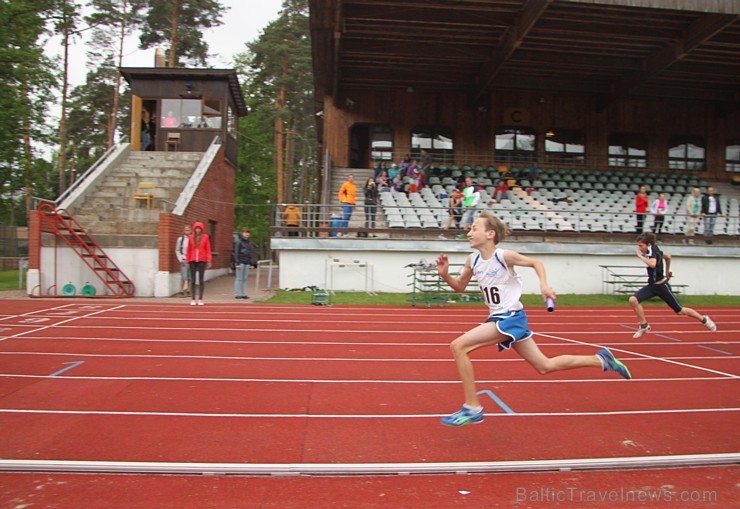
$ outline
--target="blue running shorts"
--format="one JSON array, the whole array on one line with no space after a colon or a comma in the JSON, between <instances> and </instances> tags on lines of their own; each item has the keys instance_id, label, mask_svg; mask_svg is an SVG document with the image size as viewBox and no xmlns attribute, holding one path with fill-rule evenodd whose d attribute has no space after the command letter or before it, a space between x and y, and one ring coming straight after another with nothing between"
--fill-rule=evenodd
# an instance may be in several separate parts
<instances>
[{"instance_id":1,"label":"blue running shorts","mask_svg":"<svg viewBox=\"0 0 740 509\"><path fill-rule=\"evenodd\" d=\"M490 315L485 323L492 322L496 323L497 329L503 334L511 338L498 344L498 350L502 351L506 349L510 349L515 342L523 341L529 339L533 336L533 332L528 329L528 319L524 310L520 310L494 315Z\"/></svg>"}]
</instances>

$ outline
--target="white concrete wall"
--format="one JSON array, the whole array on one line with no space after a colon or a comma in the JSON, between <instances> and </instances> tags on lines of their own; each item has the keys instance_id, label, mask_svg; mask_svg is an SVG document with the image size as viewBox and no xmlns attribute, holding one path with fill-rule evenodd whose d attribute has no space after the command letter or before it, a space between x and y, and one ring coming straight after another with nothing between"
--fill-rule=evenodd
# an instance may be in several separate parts
<instances>
[{"instance_id":1,"label":"white concrete wall","mask_svg":"<svg viewBox=\"0 0 740 509\"><path fill-rule=\"evenodd\" d=\"M431 264L442 251L450 257L451 263L464 263L466 257L471 251L467 241L439 240L404 240L328 238L274 238L271 245L279 254L279 279L281 288L298 288L313 286L340 291L366 291L365 268L357 265L354 261L367 262L372 275L367 289L379 292L405 293L411 291L413 269L405 266L424 260ZM644 267L634 254L635 244L589 244L530 242L506 243L500 245L543 260L547 271L549 283L560 294L603 294L603 275L600 265L622 265ZM696 295L740 295L740 254L737 249L728 247L686 246L663 246L674 258L670 269L674 273L673 284L688 284L685 293ZM539 286L534 270L519 268L525 284L525 293L539 293Z\"/></svg>"},{"instance_id":2,"label":"white concrete wall","mask_svg":"<svg viewBox=\"0 0 740 509\"><path fill-rule=\"evenodd\" d=\"M69 283L74 284L79 295L83 286L89 284L96 288L96 295L109 295L110 293L103 283L75 252L65 246L55 247L43 247L41 255L41 271L29 270L27 280L27 294L35 295L61 294L63 286ZM135 285L135 297L165 297L178 293L180 286L180 271L173 273L162 272L158 270L158 249L105 248L105 252ZM206 270L206 281L226 273L228 269Z\"/></svg>"}]
</instances>

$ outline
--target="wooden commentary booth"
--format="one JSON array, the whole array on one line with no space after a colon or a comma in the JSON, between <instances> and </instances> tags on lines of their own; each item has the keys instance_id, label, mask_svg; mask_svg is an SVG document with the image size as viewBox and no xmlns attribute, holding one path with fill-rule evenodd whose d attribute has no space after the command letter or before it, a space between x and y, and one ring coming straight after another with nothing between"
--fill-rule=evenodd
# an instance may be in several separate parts
<instances>
[{"instance_id":1,"label":"wooden commentary booth","mask_svg":"<svg viewBox=\"0 0 740 509\"><path fill-rule=\"evenodd\" d=\"M216 135L225 140L227 161L236 166L237 148L236 136L239 117L247 114L247 107L235 71L230 69L144 68L121 68L122 75L130 84L133 96L132 103L131 145L133 150L172 151L186 151L201 152L206 150Z\"/></svg>"}]
</instances>

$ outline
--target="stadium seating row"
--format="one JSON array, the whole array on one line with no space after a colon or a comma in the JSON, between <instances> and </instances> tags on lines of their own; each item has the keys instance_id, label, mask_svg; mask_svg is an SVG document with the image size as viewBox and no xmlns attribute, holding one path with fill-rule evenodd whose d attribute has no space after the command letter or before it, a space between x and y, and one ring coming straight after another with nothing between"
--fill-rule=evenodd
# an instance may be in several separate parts
<instances>
[{"instance_id":1,"label":"stadium seating row","mask_svg":"<svg viewBox=\"0 0 740 509\"><path fill-rule=\"evenodd\" d=\"M492 210L515 230L613 232L635 232L634 193L617 192L613 190L581 189L567 191L557 188L527 192L517 186L504 198L498 202L491 199L493 188L489 187L480 190L481 198L478 208ZM448 216L449 192L454 185L436 184L422 189L417 193L384 192L380 194L383 211L391 228L415 227L428 228L440 228L447 224ZM728 200L721 199L722 215L718 216L714 231L715 235L740 235L740 209L737 198ZM683 233L686 228L686 217L684 213L685 193L666 193L669 210L662 229L662 233ZM648 216L645 230L650 230L653 223L652 216ZM650 202L656 198L658 193L651 193Z\"/></svg>"}]
</instances>

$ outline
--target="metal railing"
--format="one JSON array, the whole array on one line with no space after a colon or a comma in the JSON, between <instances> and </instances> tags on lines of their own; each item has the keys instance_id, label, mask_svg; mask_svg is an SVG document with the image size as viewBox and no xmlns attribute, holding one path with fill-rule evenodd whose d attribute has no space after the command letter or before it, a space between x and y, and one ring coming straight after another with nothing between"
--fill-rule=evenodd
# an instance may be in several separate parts
<instances>
[{"instance_id":1,"label":"metal railing","mask_svg":"<svg viewBox=\"0 0 740 509\"><path fill-rule=\"evenodd\" d=\"M394 205L390 206L378 205L374 229L366 227L363 205L356 206L348 224L343 222L342 209L339 204L327 205L304 203L295 205L301 210L301 220L298 227L288 227L282 217L282 208L274 207L271 225L276 236L333 237L341 233L374 232L392 233L408 230L428 230L440 234L447 224L450 210L446 207L426 207ZM502 207L493 204L487 208L507 224L513 232L568 233L625 233L634 234L637 230L636 214L632 211L614 212L595 209L577 210L565 207L541 209ZM659 233L665 235L685 235L689 216L685 214L666 215ZM740 236L740 216L728 215L714 227L714 236ZM655 217L648 213L644 219L643 231L652 231ZM402 223L389 220L389 210L400 212ZM703 223L699 220L695 235L703 235ZM435 220L424 221L423 214Z\"/></svg>"}]
</instances>

